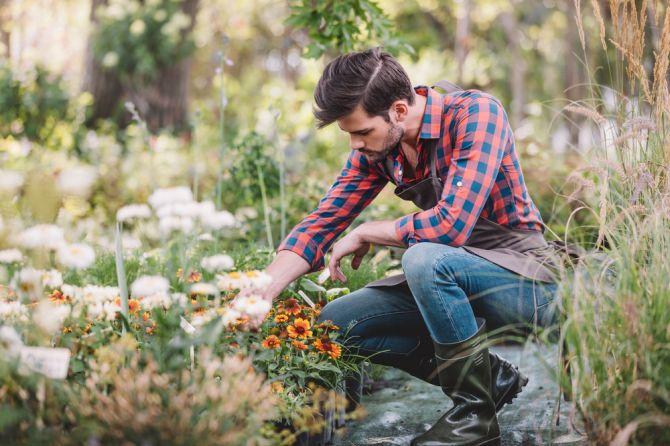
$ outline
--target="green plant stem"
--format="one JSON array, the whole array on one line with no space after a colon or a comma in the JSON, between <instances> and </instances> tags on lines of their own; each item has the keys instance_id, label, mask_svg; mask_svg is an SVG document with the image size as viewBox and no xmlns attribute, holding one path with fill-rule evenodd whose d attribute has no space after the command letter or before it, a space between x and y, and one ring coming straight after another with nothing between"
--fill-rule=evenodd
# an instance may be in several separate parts
<instances>
[{"instance_id":1,"label":"green plant stem","mask_svg":"<svg viewBox=\"0 0 670 446\"><path fill-rule=\"evenodd\" d=\"M274 245L271 227L270 225L269 210L270 212L267 196L263 173L261 168L259 164L256 164L259 183L261 191L263 205L264 221L265 225L267 242L270 249L274 249Z\"/></svg>"}]
</instances>

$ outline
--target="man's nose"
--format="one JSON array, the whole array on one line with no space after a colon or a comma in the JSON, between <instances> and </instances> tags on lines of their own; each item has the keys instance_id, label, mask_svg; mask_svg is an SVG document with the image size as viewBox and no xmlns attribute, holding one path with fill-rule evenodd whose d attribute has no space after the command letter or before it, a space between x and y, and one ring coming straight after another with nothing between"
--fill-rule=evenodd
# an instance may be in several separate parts
<instances>
[{"instance_id":1,"label":"man's nose","mask_svg":"<svg viewBox=\"0 0 670 446\"><path fill-rule=\"evenodd\" d=\"M365 145L362 139L360 138L354 137L352 136L350 140L350 146L352 150L358 150L363 149Z\"/></svg>"}]
</instances>

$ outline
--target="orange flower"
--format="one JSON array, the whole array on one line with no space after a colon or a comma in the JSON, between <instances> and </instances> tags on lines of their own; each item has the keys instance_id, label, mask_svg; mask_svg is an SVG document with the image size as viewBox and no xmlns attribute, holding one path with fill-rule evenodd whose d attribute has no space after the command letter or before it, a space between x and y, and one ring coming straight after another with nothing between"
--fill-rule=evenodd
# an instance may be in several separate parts
<instances>
[{"instance_id":1,"label":"orange flower","mask_svg":"<svg viewBox=\"0 0 670 446\"><path fill-rule=\"evenodd\" d=\"M183 270L182 268L178 268L178 269L175 274L175 275L178 279L182 279L183 277Z\"/></svg>"},{"instance_id":2,"label":"orange flower","mask_svg":"<svg viewBox=\"0 0 670 446\"><path fill-rule=\"evenodd\" d=\"M128 308L130 313L133 314L138 313L141 307L139 300L135 299L130 299L128 303Z\"/></svg>"},{"instance_id":3,"label":"orange flower","mask_svg":"<svg viewBox=\"0 0 670 446\"><path fill-rule=\"evenodd\" d=\"M282 383L278 381L276 381L271 383L271 390L275 393L281 393L284 391L284 387Z\"/></svg>"},{"instance_id":4,"label":"orange flower","mask_svg":"<svg viewBox=\"0 0 670 446\"><path fill-rule=\"evenodd\" d=\"M296 349L301 350L307 350L308 348L308 346L304 343L300 341L296 340L294 340L293 339L292 344Z\"/></svg>"},{"instance_id":5,"label":"orange flower","mask_svg":"<svg viewBox=\"0 0 670 446\"><path fill-rule=\"evenodd\" d=\"M202 278L202 276L200 272L196 271L192 271L189 275L188 280L189 283L199 282Z\"/></svg>"},{"instance_id":6,"label":"orange flower","mask_svg":"<svg viewBox=\"0 0 670 446\"><path fill-rule=\"evenodd\" d=\"M283 306L285 312L292 315L296 315L300 314L301 310L301 306L295 298L290 298L285 301Z\"/></svg>"},{"instance_id":7,"label":"orange flower","mask_svg":"<svg viewBox=\"0 0 670 446\"><path fill-rule=\"evenodd\" d=\"M145 322L146 321L150 318L151 314L150 313L145 311L144 313L143 311L142 318Z\"/></svg>"},{"instance_id":8,"label":"orange flower","mask_svg":"<svg viewBox=\"0 0 670 446\"><path fill-rule=\"evenodd\" d=\"M312 336L312 332L310 329L310 323L307 319L298 318L293 321L293 325L288 325L287 329L289 337L294 338L306 338Z\"/></svg>"},{"instance_id":9,"label":"orange flower","mask_svg":"<svg viewBox=\"0 0 670 446\"><path fill-rule=\"evenodd\" d=\"M278 349L281 347L281 343L280 339L276 336L274 335L270 335L262 341L262 345L264 348L271 349Z\"/></svg>"},{"instance_id":10,"label":"orange flower","mask_svg":"<svg viewBox=\"0 0 670 446\"><path fill-rule=\"evenodd\" d=\"M54 290L50 295L49 297L50 301L57 303L64 303L69 301L70 297L66 295L59 290Z\"/></svg>"},{"instance_id":11,"label":"orange flower","mask_svg":"<svg viewBox=\"0 0 670 446\"><path fill-rule=\"evenodd\" d=\"M320 351L329 355L333 359L338 359L341 355L341 347L326 337L315 340L315 344L316 349Z\"/></svg>"},{"instance_id":12,"label":"orange flower","mask_svg":"<svg viewBox=\"0 0 670 446\"><path fill-rule=\"evenodd\" d=\"M283 313L281 313L276 316L275 315L274 321L277 323L282 323L287 322L289 318L287 314Z\"/></svg>"}]
</instances>

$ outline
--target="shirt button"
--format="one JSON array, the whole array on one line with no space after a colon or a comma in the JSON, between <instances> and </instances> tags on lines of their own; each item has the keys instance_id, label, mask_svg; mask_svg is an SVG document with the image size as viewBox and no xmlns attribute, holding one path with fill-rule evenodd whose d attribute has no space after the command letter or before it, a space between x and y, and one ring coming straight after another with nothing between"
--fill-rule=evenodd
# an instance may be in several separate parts
<instances>
[{"instance_id":1,"label":"shirt button","mask_svg":"<svg viewBox=\"0 0 670 446\"><path fill-rule=\"evenodd\" d=\"M456 183L457 187L461 187L462 186L462 182L460 181L459 181Z\"/></svg>"}]
</instances>

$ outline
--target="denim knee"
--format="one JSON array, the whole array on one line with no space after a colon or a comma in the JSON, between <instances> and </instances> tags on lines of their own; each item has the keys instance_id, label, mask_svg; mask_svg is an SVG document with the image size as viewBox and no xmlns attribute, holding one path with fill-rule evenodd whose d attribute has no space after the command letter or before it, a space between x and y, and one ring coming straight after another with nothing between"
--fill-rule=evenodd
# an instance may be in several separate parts
<instances>
[{"instance_id":1,"label":"denim knee","mask_svg":"<svg viewBox=\"0 0 670 446\"><path fill-rule=\"evenodd\" d=\"M438 270L442 274L447 273L445 266L441 260L448 256L460 254L464 252L462 248L453 247L446 245L427 242L423 242L412 245L402 256L402 266L410 288L423 285L433 280Z\"/></svg>"}]
</instances>

